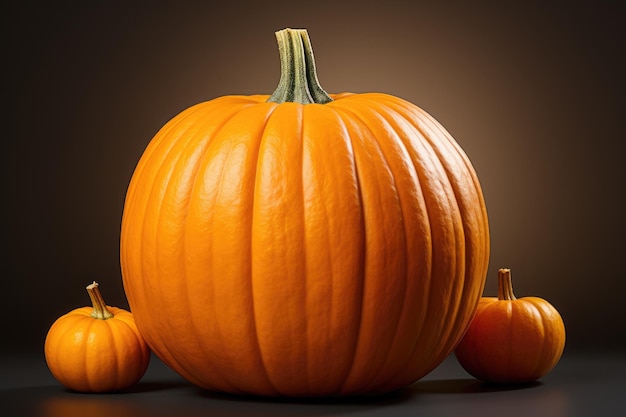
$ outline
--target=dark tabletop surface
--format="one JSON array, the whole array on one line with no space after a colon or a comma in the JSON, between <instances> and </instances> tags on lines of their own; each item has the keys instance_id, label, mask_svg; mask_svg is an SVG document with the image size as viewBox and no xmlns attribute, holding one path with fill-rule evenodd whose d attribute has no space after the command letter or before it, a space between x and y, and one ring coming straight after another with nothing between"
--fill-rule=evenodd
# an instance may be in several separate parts
<instances>
[{"instance_id":1,"label":"dark tabletop surface","mask_svg":"<svg viewBox=\"0 0 626 417\"><path fill-rule=\"evenodd\" d=\"M71 392L63 388L49 373L42 354L17 354L0 356L0 413L3 417L38 416L60 417L227 416L315 416L338 415L381 416L487 416L491 415L537 417L566 416L626 416L626 355L622 352L600 353L570 353L566 351L558 365L538 382L524 387L495 387L476 381L463 370L452 355L434 371L407 389L380 397L365 399L303 400L280 400L222 395L204 391L189 384L154 357L145 376L137 385L125 392L110 394L84 394Z\"/></svg>"}]
</instances>

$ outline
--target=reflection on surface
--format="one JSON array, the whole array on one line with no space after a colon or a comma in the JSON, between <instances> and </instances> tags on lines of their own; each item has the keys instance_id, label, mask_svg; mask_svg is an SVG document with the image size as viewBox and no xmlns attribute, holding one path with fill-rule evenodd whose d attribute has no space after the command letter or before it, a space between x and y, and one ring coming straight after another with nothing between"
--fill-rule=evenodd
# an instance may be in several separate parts
<instances>
[{"instance_id":1,"label":"reflection on surface","mask_svg":"<svg viewBox=\"0 0 626 417\"><path fill-rule=\"evenodd\" d=\"M102 398L93 398L91 397L85 398L78 395L71 397L47 398L41 405L41 416L58 417L123 417L136 417L141 415L141 411L131 402L108 401L104 395Z\"/></svg>"},{"instance_id":2,"label":"reflection on surface","mask_svg":"<svg viewBox=\"0 0 626 417\"><path fill-rule=\"evenodd\" d=\"M470 410L472 415L532 415L558 417L576 415L571 397L563 390L555 386L549 386L539 383L518 387L502 387L492 386L470 379L443 379L421 381L406 389L393 394L374 398L330 399L326 400L304 399L277 399L221 395L200 390L190 385L166 387L158 384L148 385L137 391L120 394L80 394L67 391L41 388L48 392L39 400L36 415L48 417L139 417L182 416L186 417L207 416L227 416L231 417L248 416L260 417L357 415L363 413L373 416L415 415L428 416L439 416L466 415Z\"/></svg>"},{"instance_id":3,"label":"reflection on surface","mask_svg":"<svg viewBox=\"0 0 626 417\"><path fill-rule=\"evenodd\" d=\"M542 385L537 381L525 384L513 384L509 385L485 383L475 379L468 378L464 379L444 379L422 380L415 383L411 388L419 393L439 393L443 394L460 393L470 393L493 392L507 391L528 389Z\"/></svg>"},{"instance_id":4,"label":"reflection on surface","mask_svg":"<svg viewBox=\"0 0 626 417\"><path fill-rule=\"evenodd\" d=\"M541 381L518 385L507 385L489 384L473 379L441 379L417 381L412 387L418 395L429 396L435 394L438 398L453 399L469 409L478 415L488 415L503 413L517 415L561 417L576 415L573 411L571 398L565 390L556 386L545 386Z\"/></svg>"},{"instance_id":5,"label":"reflection on surface","mask_svg":"<svg viewBox=\"0 0 626 417\"><path fill-rule=\"evenodd\" d=\"M50 395L50 389L46 388L47 393L40 402L36 415L42 417L137 417L182 416L186 417L207 416L226 416L230 417L249 416L261 417L302 416L326 416L358 413L367 411L386 410L409 401L413 395L407 392L367 398L305 399L277 399L216 394L187 385L165 389L160 385L150 385L132 392L117 394L87 394L75 393L65 390L55 390L56 395ZM157 389L150 392L150 388Z\"/></svg>"},{"instance_id":6,"label":"reflection on surface","mask_svg":"<svg viewBox=\"0 0 626 417\"><path fill-rule=\"evenodd\" d=\"M68 391L57 383L52 383L46 370L30 374L28 386L0 389L0 417L7 417L174 417L225 416L231 417L248 416L256 417L365 415L372 417L417 416L421 417L478 416L502 415L508 417L577 417L626 415L626 405L623 400L623 394L626 390L626 361L621 357L565 357L556 370L538 383L514 387L488 385L468 377L454 361L448 361L426 378L401 391L380 397L319 400L311 399L275 399L216 394L195 387L164 369L153 368L144 381L124 392L112 394L81 394ZM6 387L8 378L28 368L18 361L14 361L1 368L0 379L4 376Z\"/></svg>"}]
</instances>

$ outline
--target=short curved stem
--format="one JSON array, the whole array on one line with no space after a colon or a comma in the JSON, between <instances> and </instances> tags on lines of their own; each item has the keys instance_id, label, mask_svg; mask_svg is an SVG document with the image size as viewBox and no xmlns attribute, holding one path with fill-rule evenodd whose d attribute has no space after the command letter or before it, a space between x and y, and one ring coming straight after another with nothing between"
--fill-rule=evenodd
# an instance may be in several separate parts
<instances>
[{"instance_id":1,"label":"short curved stem","mask_svg":"<svg viewBox=\"0 0 626 417\"><path fill-rule=\"evenodd\" d=\"M276 32L281 65L281 76L277 88L267 101L276 103L293 102L304 104L323 104L333 101L331 97L326 93L319 83L317 76L312 46L306 29L287 29Z\"/></svg>"},{"instance_id":2,"label":"short curved stem","mask_svg":"<svg viewBox=\"0 0 626 417\"><path fill-rule=\"evenodd\" d=\"M503 268L498 270L498 300L517 300L513 292L511 274L511 270L507 268Z\"/></svg>"},{"instance_id":3,"label":"short curved stem","mask_svg":"<svg viewBox=\"0 0 626 417\"><path fill-rule=\"evenodd\" d=\"M99 290L99 284L95 281L86 287L88 293L92 302L93 310L91 314L91 317L96 319L105 320L113 317L114 316L108 308Z\"/></svg>"}]
</instances>

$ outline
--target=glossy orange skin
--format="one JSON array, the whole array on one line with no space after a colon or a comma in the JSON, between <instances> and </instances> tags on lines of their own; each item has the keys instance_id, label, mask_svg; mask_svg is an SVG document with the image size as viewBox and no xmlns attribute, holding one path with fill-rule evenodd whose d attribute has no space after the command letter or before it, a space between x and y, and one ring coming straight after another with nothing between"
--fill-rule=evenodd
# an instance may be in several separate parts
<instances>
[{"instance_id":1,"label":"glossy orange skin","mask_svg":"<svg viewBox=\"0 0 626 417\"><path fill-rule=\"evenodd\" d=\"M53 376L66 387L72 390L83 392L106 392L122 390L131 386L140 380L147 368L150 357L149 348L137 329L131 313L123 309L112 307L107 307L114 316L106 320L91 318L93 307L83 307L74 310L58 318L49 329L44 346L46 362Z\"/></svg>"},{"instance_id":2,"label":"glossy orange skin","mask_svg":"<svg viewBox=\"0 0 626 417\"><path fill-rule=\"evenodd\" d=\"M468 326L483 289L489 254L488 218L478 179L466 155L443 127L416 105L386 94L345 94L326 104L266 103L267 96L227 96L190 107L167 123L151 141L134 172L126 197L121 234L121 263L125 290L138 326L154 353L192 383L211 390L272 396L335 396L386 392L408 385L431 371L453 350Z\"/></svg>"},{"instance_id":3,"label":"glossy orange skin","mask_svg":"<svg viewBox=\"0 0 626 417\"><path fill-rule=\"evenodd\" d=\"M565 327L559 312L546 300L536 297L527 297L511 300L500 300L495 297L484 297L480 302L474 318L466 334L455 351L458 361L466 371L476 378L487 382L511 384L533 382L550 372L558 362L564 349L565 341Z\"/></svg>"}]
</instances>

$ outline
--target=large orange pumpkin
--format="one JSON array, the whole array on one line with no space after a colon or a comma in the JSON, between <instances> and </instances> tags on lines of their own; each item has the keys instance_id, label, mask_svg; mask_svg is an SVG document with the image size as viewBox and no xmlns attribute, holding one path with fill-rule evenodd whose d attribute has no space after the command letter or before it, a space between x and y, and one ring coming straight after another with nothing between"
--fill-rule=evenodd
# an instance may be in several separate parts
<instances>
[{"instance_id":1,"label":"large orange pumpkin","mask_svg":"<svg viewBox=\"0 0 626 417\"><path fill-rule=\"evenodd\" d=\"M286 29L277 33L282 68L280 84L273 96L228 96L197 104L174 117L155 135L135 169L126 198L121 235L121 260L125 290L139 329L157 356L190 381L209 390L275 396L327 396L381 393L404 387L431 371L453 350L468 326L483 290L489 254L488 222L482 192L471 162L446 130L424 111L404 100L386 94L326 94L318 84L307 31Z\"/></svg>"}]
</instances>

